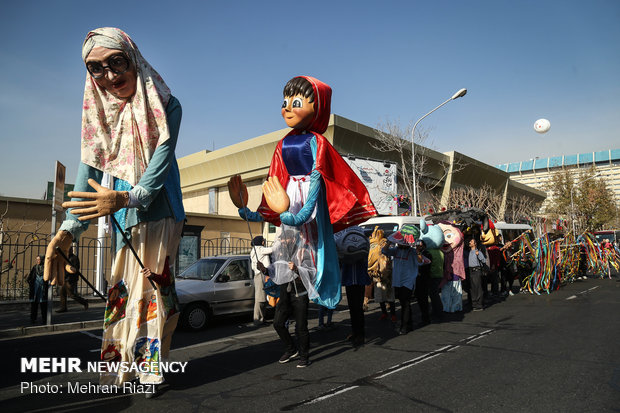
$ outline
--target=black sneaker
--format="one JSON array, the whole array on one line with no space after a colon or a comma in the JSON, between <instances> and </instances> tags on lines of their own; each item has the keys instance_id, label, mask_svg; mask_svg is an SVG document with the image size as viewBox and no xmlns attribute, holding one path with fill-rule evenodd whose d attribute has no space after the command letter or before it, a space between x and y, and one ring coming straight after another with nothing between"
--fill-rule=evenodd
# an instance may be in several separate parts
<instances>
[{"instance_id":1,"label":"black sneaker","mask_svg":"<svg viewBox=\"0 0 620 413\"><path fill-rule=\"evenodd\" d=\"M358 336L354 338L353 337L352 344L354 348L357 348L363 346L365 342L365 338L362 336Z\"/></svg>"},{"instance_id":2,"label":"black sneaker","mask_svg":"<svg viewBox=\"0 0 620 413\"><path fill-rule=\"evenodd\" d=\"M299 351L289 352L288 351L279 359L279 363L283 364L288 362L297 357L299 353L297 352Z\"/></svg>"},{"instance_id":3,"label":"black sneaker","mask_svg":"<svg viewBox=\"0 0 620 413\"><path fill-rule=\"evenodd\" d=\"M301 358L299 362L296 367L299 368L304 368L310 365L311 363L309 359L307 358Z\"/></svg>"}]
</instances>

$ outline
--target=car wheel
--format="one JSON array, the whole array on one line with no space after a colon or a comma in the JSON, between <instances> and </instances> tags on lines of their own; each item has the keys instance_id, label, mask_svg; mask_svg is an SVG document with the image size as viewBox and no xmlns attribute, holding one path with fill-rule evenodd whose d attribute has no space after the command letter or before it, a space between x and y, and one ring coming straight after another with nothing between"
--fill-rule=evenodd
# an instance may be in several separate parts
<instances>
[{"instance_id":1,"label":"car wheel","mask_svg":"<svg viewBox=\"0 0 620 413\"><path fill-rule=\"evenodd\" d=\"M201 330L207 327L209 318L209 310L205 305L197 303L188 305L183 314L183 323L188 329L196 331Z\"/></svg>"}]
</instances>

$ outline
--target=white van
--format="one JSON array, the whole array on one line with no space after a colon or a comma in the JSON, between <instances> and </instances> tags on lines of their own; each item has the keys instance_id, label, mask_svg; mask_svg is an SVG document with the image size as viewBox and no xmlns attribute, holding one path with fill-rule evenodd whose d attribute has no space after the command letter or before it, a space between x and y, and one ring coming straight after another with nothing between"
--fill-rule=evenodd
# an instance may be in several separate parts
<instances>
[{"instance_id":1,"label":"white van","mask_svg":"<svg viewBox=\"0 0 620 413\"><path fill-rule=\"evenodd\" d=\"M494 224L497 234L502 234L502 242L505 243L513 240L520 236L522 233L533 229L530 225L526 224L512 224L504 222L496 222Z\"/></svg>"},{"instance_id":2,"label":"white van","mask_svg":"<svg viewBox=\"0 0 620 413\"><path fill-rule=\"evenodd\" d=\"M422 217L402 216L382 216L380 217L373 217L361 224L358 225L364 229L366 233L372 232L377 225L380 229L384 231L385 236L388 236L401 229L404 224L411 224L415 225L419 228ZM433 221L426 219L426 224L432 225Z\"/></svg>"}]
</instances>

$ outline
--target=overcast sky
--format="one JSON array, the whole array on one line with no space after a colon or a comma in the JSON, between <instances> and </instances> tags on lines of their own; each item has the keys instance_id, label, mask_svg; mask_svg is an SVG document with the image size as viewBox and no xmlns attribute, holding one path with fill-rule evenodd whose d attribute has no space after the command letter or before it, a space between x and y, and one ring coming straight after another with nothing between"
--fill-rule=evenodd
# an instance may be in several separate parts
<instances>
[{"instance_id":1,"label":"overcast sky","mask_svg":"<svg viewBox=\"0 0 620 413\"><path fill-rule=\"evenodd\" d=\"M444 106L419 124L430 133L430 146L442 152L456 150L493 165L532 158L620 148L620 0L457 1L207 1L191 2L135 1L115 2L25 0L4 2L0 16L0 126L0 195L41 198L47 181L53 181L56 159L67 166L67 182L73 183L80 157L80 121L85 72L80 47L88 30L104 26L120 27L133 38L143 55L162 76L183 106L183 120L177 150L177 158L206 149L216 149L285 127L280 115L281 91L288 78L303 74L315 76L333 87L332 112L373 128L386 119L408 123L416 120L463 87L468 89L467 95ZM552 127L545 136L535 133L532 126L538 118L549 118Z\"/></svg>"}]
</instances>

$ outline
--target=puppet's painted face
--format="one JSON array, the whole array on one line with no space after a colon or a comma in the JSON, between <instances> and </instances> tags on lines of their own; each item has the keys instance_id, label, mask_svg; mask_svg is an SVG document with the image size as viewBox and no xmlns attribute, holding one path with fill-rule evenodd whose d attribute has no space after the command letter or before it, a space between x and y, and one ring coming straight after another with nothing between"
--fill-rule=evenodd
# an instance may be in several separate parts
<instances>
[{"instance_id":1,"label":"puppet's painted face","mask_svg":"<svg viewBox=\"0 0 620 413\"><path fill-rule=\"evenodd\" d=\"M295 95L297 96L285 97L282 106L281 113L287 125L288 126L294 129L305 130L310 126L314 118L315 111L314 108L314 102L308 102L309 98L306 98L301 95Z\"/></svg>"},{"instance_id":2,"label":"puppet's painted face","mask_svg":"<svg viewBox=\"0 0 620 413\"><path fill-rule=\"evenodd\" d=\"M94 79L97 84L108 92L120 99L128 99L135 93L137 85L137 76L135 68L130 63L128 69L121 73L116 73L109 68L110 64L110 59L119 55L124 57L121 51L98 46L93 48L86 59L86 64L93 63L104 65L104 75L97 79Z\"/></svg>"},{"instance_id":3,"label":"puppet's painted face","mask_svg":"<svg viewBox=\"0 0 620 413\"><path fill-rule=\"evenodd\" d=\"M483 245L488 246L495 244L497 241L496 237L495 230L491 228L489 228L489 229L486 233L482 231L480 236L480 240L481 240Z\"/></svg>"},{"instance_id":4,"label":"puppet's painted face","mask_svg":"<svg viewBox=\"0 0 620 413\"><path fill-rule=\"evenodd\" d=\"M463 241L462 234L457 228L451 225L443 224L437 224L443 230L444 238L446 243L442 248L443 251L449 251L457 247Z\"/></svg>"}]
</instances>

